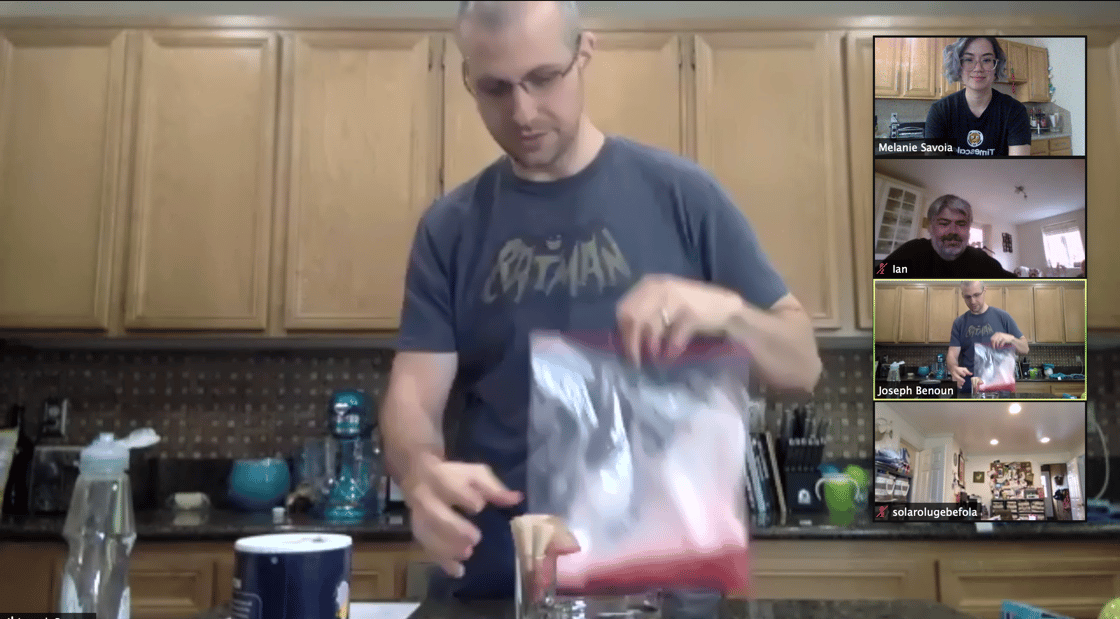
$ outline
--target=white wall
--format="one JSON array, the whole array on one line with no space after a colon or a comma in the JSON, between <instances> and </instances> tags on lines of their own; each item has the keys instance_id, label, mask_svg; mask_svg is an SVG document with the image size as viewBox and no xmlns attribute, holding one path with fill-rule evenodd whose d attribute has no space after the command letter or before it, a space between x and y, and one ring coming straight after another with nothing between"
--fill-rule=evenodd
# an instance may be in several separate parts
<instances>
[{"instance_id":1,"label":"white wall","mask_svg":"<svg viewBox=\"0 0 1120 619\"><path fill-rule=\"evenodd\" d=\"M995 252L994 256L1006 270L1013 271L1020 265L1019 255L1020 257L1021 242L1018 231L1016 226L1001 222L992 222L990 236L988 240L990 248ZM1012 252L1006 254L1003 249L1002 233L1009 233L1012 238Z\"/></svg>"},{"instance_id":2,"label":"white wall","mask_svg":"<svg viewBox=\"0 0 1120 619\"><path fill-rule=\"evenodd\" d=\"M1042 454L1022 455L1009 454L978 456L966 456L965 461L966 492L980 497L982 505L990 505L992 494L987 479L987 474L991 463L997 460L1004 462L1029 462L1034 476L1034 487L1042 487L1041 476L1041 465L1046 464L1066 464L1076 455L1066 452L1055 452ZM985 473L985 481L981 483L974 483L971 478L976 470Z\"/></svg>"},{"instance_id":3,"label":"white wall","mask_svg":"<svg viewBox=\"0 0 1120 619\"><path fill-rule=\"evenodd\" d=\"M1086 107L1085 62L1086 55L1085 40L1080 38L1064 38L1062 39L1043 39L1043 44L1048 50L1049 60L1053 75L1052 82L1055 88L1051 102L1068 111L1065 126L1072 129L1071 144L1073 156L1085 156L1085 124L1087 116Z\"/></svg>"},{"instance_id":4,"label":"white wall","mask_svg":"<svg viewBox=\"0 0 1120 619\"><path fill-rule=\"evenodd\" d=\"M1071 212L1020 225L1016 227L1017 232L1013 236L1018 245L1017 250L1020 264L1033 268L1044 269L1046 265L1046 259L1042 236L1042 228L1050 224L1071 221L1076 221L1080 230L1083 247L1086 237L1086 209L1080 209Z\"/></svg>"},{"instance_id":5,"label":"white wall","mask_svg":"<svg viewBox=\"0 0 1120 619\"><path fill-rule=\"evenodd\" d=\"M1007 40L1019 42L1047 49L1052 83L1055 89L1050 103L1065 110L1063 130L1071 132L1071 148L1073 156L1085 156L1086 117L1086 51L1084 39L1078 38L1051 38L1007 37ZM1000 87L1001 92L1010 92Z\"/></svg>"},{"instance_id":6,"label":"white wall","mask_svg":"<svg viewBox=\"0 0 1120 619\"><path fill-rule=\"evenodd\" d=\"M893 440L904 440L919 450L925 449L925 438L910 424L889 408L889 404L879 403L875 405L875 415L876 419L881 417L891 421L894 433ZM915 454L910 454L912 466Z\"/></svg>"}]
</instances>

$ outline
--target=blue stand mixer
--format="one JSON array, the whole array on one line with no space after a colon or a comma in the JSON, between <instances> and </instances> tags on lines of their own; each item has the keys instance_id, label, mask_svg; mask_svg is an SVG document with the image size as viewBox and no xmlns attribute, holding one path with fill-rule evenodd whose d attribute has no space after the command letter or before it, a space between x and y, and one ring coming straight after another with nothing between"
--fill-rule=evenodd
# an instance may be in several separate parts
<instances>
[{"instance_id":1,"label":"blue stand mixer","mask_svg":"<svg viewBox=\"0 0 1120 619\"><path fill-rule=\"evenodd\" d=\"M323 513L326 520L338 523L352 523L381 515L380 502L384 477L381 473L380 451L374 433L376 424L368 395L362 390L340 390L332 394L329 410L329 430L337 443L338 455L335 464L335 475L325 503Z\"/></svg>"}]
</instances>

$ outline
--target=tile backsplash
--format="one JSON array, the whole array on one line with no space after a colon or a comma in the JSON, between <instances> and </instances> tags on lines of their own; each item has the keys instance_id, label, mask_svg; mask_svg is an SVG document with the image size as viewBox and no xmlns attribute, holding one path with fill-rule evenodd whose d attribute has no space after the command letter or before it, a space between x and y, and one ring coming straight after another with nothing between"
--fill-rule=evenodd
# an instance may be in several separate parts
<instances>
[{"instance_id":1,"label":"tile backsplash","mask_svg":"<svg viewBox=\"0 0 1120 619\"><path fill-rule=\"evenodd\" d=\"M364 388L378 401L385 388L393 352L385 349L327 351L293 350L252 352L240 351L80 351L38 350L0 347L0 408L21 402L37 413L45 397L68 397L70 404L66 443L85 444L103 430L122 434L139 427L153 427L164 439L156 449L160 456L187 459L262 457L295 451L304 439L325 433L326 402L334 388ZM852 350L821 350L825 371L812 401L817 411L834 420L825 459L869 459L872 455L871 355L866 349ZM1120 399L1116 388L1120 381L1120 349L1089 352L1089 394L1110 446L1120 445ZM791 400L763 392L767 399L766 422L776 432L780 409ZM1062 363L1065 347L1055 347L1053 362L1041 345L1032 349L1032 363ZM892 358L910 355L928 356L928 347L899 347ZM1101 457L1100 441L1091 435L1087 443L1087 457Z\"/></svg>"}]
</instances>

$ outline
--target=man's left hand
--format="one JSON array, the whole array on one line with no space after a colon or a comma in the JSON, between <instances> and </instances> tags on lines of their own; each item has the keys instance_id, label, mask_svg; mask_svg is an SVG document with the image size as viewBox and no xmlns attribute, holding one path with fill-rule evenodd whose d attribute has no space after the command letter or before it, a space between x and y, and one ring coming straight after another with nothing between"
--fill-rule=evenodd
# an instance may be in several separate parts
<instances>
[{"instance_id":1,"label":"man's left hand","mask_svg":"<svg viewBox=\"0 0 1120 619\"><path fill-rule=\"evenodd\" d=\"M620 302L617 311L618 325L627 353L635 363L640 363L644 353L656 357L663 355L677 356L686 348L692 339L698 336L725 334L731 320L743 310L746 302L735 292L710 284L667 275L645 276Z\"/></svg>"},{"instance_id":2,"label":"man's left hand","mask_svg":"<svg viewBox=\"0 0 1120 619\"><path fill-rule=\"evenodd\" d=\"M994 333L991 338L991 343L993 347L998 347L1002 346L1013 345L1016 339L1013 335L1006 333Z\"/></svg>"}]
</instances>

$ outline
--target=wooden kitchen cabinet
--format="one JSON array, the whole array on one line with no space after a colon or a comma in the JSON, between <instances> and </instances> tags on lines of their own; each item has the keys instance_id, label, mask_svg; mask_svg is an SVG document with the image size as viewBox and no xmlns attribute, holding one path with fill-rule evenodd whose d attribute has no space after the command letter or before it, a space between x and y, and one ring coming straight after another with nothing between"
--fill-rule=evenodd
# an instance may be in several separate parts
<instances>
[{"instance_id":1,"label":"wooden kitchen cabinet","mask_svg":"<svg viewBox=\"0 0 1120 619\"><path fill-rule=\"evenodd\" d=\"M904 37L883 32L874 44L875 51L874 68L875 79L874 98L900 99L937 100L959 91L962 87L960 82L949 82L944 75L943 54L946 46L956 41L957 37Z\"/></svg>"},{"instance_id":2,"label":"wooden kitchen cabinet","mask_svg":"<svg viewBox=\"0 0 1120 619\"><path fill-rule=\"evenodd\" d=\"M733 597L762 599L819 600L825 599L842 600L937 599L936 555L923 547L924 552L907 552L891 543L891 552L883 552L884 547L874 542L797 541L789 540L757 540L752 542L751 583L747 591L740 592Z\"/></svg>"},{"instance_id":3,"label":"wooden kitchen cabinet","mask_svg":"<svg viewBox=\"0 0 1120 619\"><path fill-rule=\"evenodd\" d=\"M1071 137L1058 137L1054 138L1033 139L1031 143L1031 156L1069 156L1072 154Z\"/></svg>"},{"instance_id":4,"label":"wooden kitchen cabinet","mask_svg":"<svg viewBox=\"0 0 1120 619\"><path fill-rule=\"evenodd\" d=\"M1026 286L1005 286L1003 290L1002 301L1003 305L999 306L1007 312L1015 321L1020 330L1030 343L1036 341L1034 325L1034 309L1032 289Z\"/></svg>"},{"instance_id":5,"label":"wooden kitchen cabinet","mask_svg":"<svg viewBox=\"0 0 1120 619\"><path fill-rule=\"evenodd\" d=\"M928 317L927 292L925 286L916 286L906 285L899 288L899 314L898 323L899 327L897 342L902 343L918 343L927 341Z\"/></svg>"},{"instance_id":6,"label":"wooden kitchen cabinet","mask_svg":"<svg viewBox=\"0 0 1120 619\"><path fill-rule=\"evenodd\" d=\"M283 270L273 274L283 284L283 330L391 330L397 328L409 252L418 221L437 193L439 88L438 73L431 68L440 51L441 37L426 32L318 32L290 34L284 40L284 79L281 98L286 103L280 126L286 143L281 152L290 154L282 177L287 203L286 228L277 226L277 234L282 240Z\"/></svg>"},{"instance_id":7,"label":"wooden kitchen cabinet","mask_svg":"<svg viewBox=\"0 0 1120 619\"><path fill-rule=\"evenodd\" d=\"M1034 328L1035 341L1042 343L1064 342L1065 338L1065 324L1063 318L1063 292L1061 287L1056 285L1033 286L1034 315L1035 319Z\"/></svg>"},{"instance_id":8,"label":"wooden kitchen cabinet","mask_svg":"<svg viewBox=\"0 0 1120 619\"><path fill-rule=\"evenodd\" d=\"M1028 72L1026 86L1016 91L1017 98L1024 103L1038 103L1050 101L1049 84L1049 72L1048 49L1034 46L1026 46Z\"/></svg>"},{"instance_id":9,"label":"wooden kitchen cabinet","mask_svg":"<svg viewBox=\"0 0 1120 619\"><path fill-rule=\"evenodd\" d=\"M945 77L944 66L944 52L945 48L958 40L956 37L941 37L936 40L936 44L933 53L933 61L937 71L939 92L941 98L957 92L964 87L960 81L951 82Z\"/></svg>"},{"instance_id":10,"label":"wooden kitchen cabinet","mask_svg":"<svg viewBox=\"0 0 1120 619\"><path fill-rule=\"evenodd\" d=\"M876 283L875 287L874 310L874 334L876 343L894 343L898 341L899 335L899 321L900 287L896 285L885 286Z\"/></svg>"},{"instance_id":11,"label":"wooden kitchen cabinet","mask_svg":"<svg viewBox=\"0 0 1120 619\"><path fill-rule=\"evenodd\" d=\"M123 30L11 30L0 33L0 308L0 328L27 328L108 330L114 306L112 302L120 238L121 158L127 36Z\"/></svg>"},{"instance_id":12,"label":"wooden kitchen cabinet","mask_svg":"<svg viewBox=\"0 0 1120 619\"><path fill-rule=\"evenodd\" d=\"M926 342L943 342L951 331L954 320L968 310L962 296L960 287L952 285L944 286L929 285L927 289L928 301L928 328ZM992 293L991 288L988 292L990 300Z\"/></svg>"},{"instance_id":13,"label":"wooden kitchen cabinet","mask_svg":"<svg viewBox=\"0 0 1120 619\"><path fill-rule=\"evenodd\" d=\"M434 196L477 172L498 154L461 82L460 59L446 32L374 29L336 30L120 29L40 27L3 30L0 142L0 329L6 335L79 329L116 336L142 331L193 333L236 331L279 336L304 332L392 332L402 296L402 275L416 220ZM951 38L917 39L914 31L872 41L870 33L777 31L649 32L607 29L588 68L588 109L603 129L695 158L725 185L753 223L765 250L821 331L872 327L872 279L863 269L875 252L870 160L869 95L915 98L952 89L940 75L940 51ZM1088 110L1097 140L1090 141L1088 202L1106 204L1120 193L1118 147L1115 89L1091 89ZM1120 328L1120 277L1101 243L1087 248L1098 265L1089 299L1089 328ZM1112 83L1112 68L1120 65L1116 34L1102 33L1088 38L1089 82ZM1096 230L1117 228L1116 209L1090 208L1090 224ZM404 102L385 111L356 101ZM1046 152L1063 153L1061 138L1052 138ZM888 77L905 58L906 79ZM51 230L51 243L39 242L44 228Z\"/></svg>"},{"instance_id":14,"label":"wooden kitchen cabinet","mask_svg":"<svg viewBox=\"0 0 1120 619\"><path fill-rule=\"evenodd\" d=\"M695 36L696 152L698 162L716 176L751 221L761 245L819 329L841 327L839 262L851 259L840 254L840 238L850 236L845 113L841 59L841 34L832 32L722 32ZM765 85L766 96L757 96L760 83Z\"/></svg>"},{"instance_id":15,"label":"wooden kitchen cabinet","mask_svg":"<svg viewBox=\"0 0 1120 619\"><path fill-rule=\"evenodd\" d=\"M1035 605L1062 616L1078 619L1095 619L1108 601L1120 595L1120 549L1113 543L1070 542L1059 545L1054 543L976 541L967 545L958 544L952 553L941 554L938 563L939 601L968 615L986 619L999 619L1002 600L1011 599Z\"/></svg>"},{"instance_id":16,"label":"wooden kitchen cabinet","mask_svg":"<svg viewBox=\"0 0 1120 619\"><path fill-rule=\"evenodd\" d=\"M846 71L848 78L847 92L849 133L848 148L850 198L851 202L850 213L852 229L852 251L854 255L855 305L855 328L871 330L874 326L872 269L864 265L873 248L871 232L866 223L874 220L873 146L871 140L856 139L856 136L867 136L873 133L873 121L865 111L873 108L873 95L875 78L878 67L872 33L853 32L846 35Z\"/></svg>"},{"instance_id":17,"label":"wooden kitchen cabinet","mask_svg":"<svg viewBox=\"0 0 1120 619\"><path fill-rule=\"evenodd\" d=\"M275 176L275 138L279 36L266 32L210 31L156 31L141 33L136 109L129 254L125 303L125 327L132 329L262 330L266 327Z\"/></svg>"},{"instance_id":18,"label":"wooden kitchen cabinet","mask_svg":"<svg viewBox=\"0 0 1120 619\"><path fill-rule=\"evenodd\" d=\"M962 87L960 82L949 82L943 75L943 54L946 46L956 41L956 37L902 37L896 38L880 38L875 41L875 84L874 88L875 98L937 100L959 91ZM1049 102L1049 72L1048 49L1002 39L997 39L1008 58L1008 77L998 83L1015 84L1015 98L1024 103ZM986 34L996 34L991 30Z\"/></svg>"},{"instance_id":19,"label":"wooden kitchen cabinet","mask_svg":"<svg viewBox=\"0 0 1120 619\"><path fill-rule=\"evenodd\" d=\"M751 542L751 582L748 589L731 595L738 598L816 600L897 599L901 598L935 600L977 617L997 617L1001 599L1019 599L1072 617L1093 619L1107 601L1120 595L1120 547L1114 542L1053 541L1021 542L969 540L949 541L869 541L757 539ZM132 554L132 616L141 619L187 619L231 600L234 569L232 542L152 542L139 544ZM58 577L66 554L63 543L0 543L0 596L15 612L52 612L58 600ZM415 583L409 592L408 577L421 579L426 555L414 544L365 542L354 547L351 598L355 602L423 597L424 583Z\"/></svg>"},{"instance_id":20,"label":"wooden kitchen cabinet","mask_svg":"<svg viewBox=\"0 0 1120 619\"><path fill-rule=\"evenodd\" d=\"M1120 230L1120 208L1116 208L1120 187L1120 142L1120 119L1116 113L1120 106L1120 90L1117 86L1116 72L1120 67L1120 41L1112 37L1105 39L1090 37L1086 48L1087 84L1112 84L1112 87L1087 88L1086 110L1093 136L1086 141L1087 193L1087 230L1097 231L1086 248L1087 261L1094 264L1091 282L1087 289L1088 325L1090 329L1120 329L1120 267L1115 255L1116 244L1107 240L1111 231Z\"/></svg>"},{"instance_id":21,"label":"wooden kitchen cabinet","mask_svg":"<svg viewBox=\"0 0 1120 619\"><path fill-rule=\"evenodd\" d=\"M997 41L1007 57L1008 61L1006 78L997 80L997 83L1012 84L1022 84L1026 82L1026 78L1029 73L1027 46L1022 43L999 38Z\"/></svg>"},{"instance_id":22,"label":"wooden kitchen cabinet","mask_svg":"<svg viewBox=\"0 0 1120 619\"><path fill-rule=\"evenodd\" d=\"M942 79L940 75L940 64L937 60L938 44L941 39L928 37L908 37L904 38L880 38L875 41L875 98L919 99L928 100L941 98Z\"/></svg>"}]
</instances>

